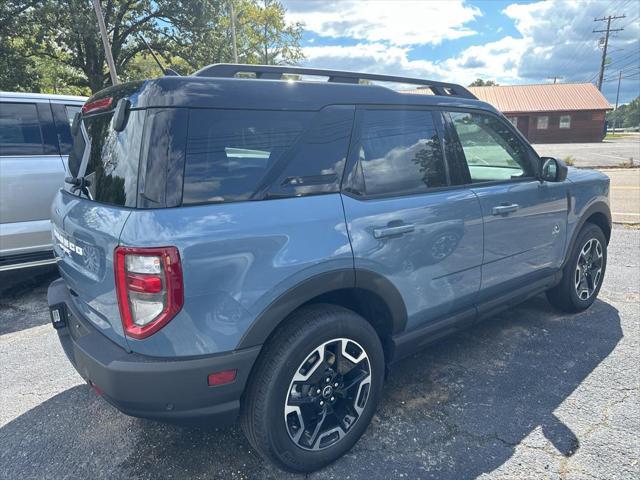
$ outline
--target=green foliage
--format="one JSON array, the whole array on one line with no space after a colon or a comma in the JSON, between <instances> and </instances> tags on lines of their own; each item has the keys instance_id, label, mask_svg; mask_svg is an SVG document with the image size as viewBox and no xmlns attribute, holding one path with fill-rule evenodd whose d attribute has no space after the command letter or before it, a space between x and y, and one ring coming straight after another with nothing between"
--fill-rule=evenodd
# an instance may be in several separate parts
<instances>
[{"instance_id":1,"label":"green foliage","mask_svg":"<svg viewBox=\"0 0 640 480\"><path fill-rule=\"evenodd\" d=\"M482 86L499 86L496 82L492 80L488 80L486 81L480 78L478 78L472 82L469 86L469 87Z\"/></svg>"},{"instance_id":2,"label":"green foliage","mask_svg":"<svg viewBox=\"0 0 640 480\"><path fill-rule=\"evenodd\" d=\"M615 126L621 128L636 127L640 125L640 97L638 97L626 105L619 106L617 110L613 111L607 112L607 118L609 129L613 126L615 121Z\"/></svg>"},{"instance_id":3,"label":"green foliage","mask_svg":"<svg viewBox=\"0 0 640 480\"><path fill-rule=\"evenodd\" d=\"M92 3L87 0L4 0L0 6L0 89L60 93L87 94L98 91L110 85L109 73ZM159 76L162 72L139 37L145 37L164 65L186 75L211 63L233 62L229 0L102 0L102 8L119 79L125 81ZM285 23L285 8L276 0L233 0L236 13L236 32L239 61L243 63L265 63L272 64L295 63L303 58L300 42L302 25Z\"/></svg>"},{"instance_id":4,"label":"green foliage","mask_svg":"<svg viewBox=\"0 0 640 480\"><path fill-rule=\"evenodd\" d=\"M0 4L0 90L6 90L8 85L12 91L38 91L39 76L36 70L34 59L26 53L30 51L38 29L28 22L25 13L32 9L36 1L28 2L16 0L3 0Z\"/></svg>"}]
</instances>

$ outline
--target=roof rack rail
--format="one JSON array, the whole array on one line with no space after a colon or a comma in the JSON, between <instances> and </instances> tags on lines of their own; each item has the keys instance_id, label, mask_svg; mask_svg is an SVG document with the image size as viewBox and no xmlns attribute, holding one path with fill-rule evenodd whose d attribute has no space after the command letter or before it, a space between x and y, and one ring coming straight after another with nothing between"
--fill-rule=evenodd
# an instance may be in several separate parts
<instances>
[{"instance_id":1,"label":"roof rack rail","mask_svg":"<svg viewBox=\"0 0 640 480\"><path fill-rule=\"evenodd\" d=\"M281 79L284 74L319 76L328 77L328 82L356 84L363 80L403 83L423 86L431 90L435 95L444 96L452 96L473 99L478 98L464 87L457 84L407 77L333 70L309 68L293 66L254 65L240 64L220 64L209 65L195 72L193 76L228 78L233 78L239 73L253 73L257 79Z\"/></svg>"}]
</instances>

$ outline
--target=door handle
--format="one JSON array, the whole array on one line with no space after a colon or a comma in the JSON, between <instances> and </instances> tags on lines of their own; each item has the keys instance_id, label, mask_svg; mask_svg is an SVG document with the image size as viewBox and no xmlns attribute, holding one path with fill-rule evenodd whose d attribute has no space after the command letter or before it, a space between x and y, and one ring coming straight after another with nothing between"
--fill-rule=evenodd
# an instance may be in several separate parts
<instances>
[{"instance_id":1,"label":"door handle","mask_svg":"<svg viewBox=\"0 0 640 480\"><path fill-rule=\"evenodd\" d=\"M492 211L492 215L498 216L499 215L506 215L513 212L517 211L519 209L519 205L517 204L501 204L501 205L493 207Z\"/></svg>"},{"instance_id":2,"label":"door handle","mask_svg":"<svg viewBox=\"0 0 640 480\"><path fill-rule=\"evenodd\" d=\"M384 227L378 228L374 228L373 233L375 238L379 239L380 238L408 233L412 232L416 229L414 224L403 224L403 225Z\"/></svg>"}]
</instances>

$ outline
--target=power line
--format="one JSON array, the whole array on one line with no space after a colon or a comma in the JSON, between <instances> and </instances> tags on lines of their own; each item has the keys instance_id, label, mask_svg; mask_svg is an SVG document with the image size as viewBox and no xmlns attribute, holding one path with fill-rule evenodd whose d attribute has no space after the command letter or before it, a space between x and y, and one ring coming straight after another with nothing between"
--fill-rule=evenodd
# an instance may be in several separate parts
<instances>
[{"instance_id":1,"label":"power line","mask_svg":"<svg viewBox=\"0 0 640 480\"><path fill-rule=\"evenodd\" d=\"M618 58L617 58L608 65L610 67L620 62L636 55L640 54L640 49L637 49L632 52Z\"/></svg>"},{"instance_id":2,"label":"power line","mask_svg":"<svg viewBox=\"0 0 640 480\"><path fill-rule=\"evenodd\" d=\"M616 32L624 30L624 28L612 29L611 26L611 21L614 20L623 18L627 17L625 15L619 16L613 16L609 15L608 17L596 18L595 17L594 22L602 21L606 21L607 25L605 30L593 30L593 33L605 33L603 49L600 69L599 73L597 86L600 91L602 90L602 86L604 74L606 57L609 39L609 37L612 32Z\"/></svg>"}]
</instances>

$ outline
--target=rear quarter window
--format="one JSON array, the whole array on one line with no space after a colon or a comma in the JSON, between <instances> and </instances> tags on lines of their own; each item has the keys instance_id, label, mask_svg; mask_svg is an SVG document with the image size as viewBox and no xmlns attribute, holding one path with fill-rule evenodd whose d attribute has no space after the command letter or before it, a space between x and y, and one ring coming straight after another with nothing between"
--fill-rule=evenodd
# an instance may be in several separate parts
<instances>
[{"instance_id":1,"label":"rear quarter window","mask_svg":"<svg viewBox=\"0 0 640 480\"><path fill-rule=\"evenodd\" d=\"M203 109L192 109L189 114L189 129L187 140L183 195L183 204L242 201L252 199L263 189L269 175L305 130L313 114L312 112Z\"/></svg>"}]
</instances>

